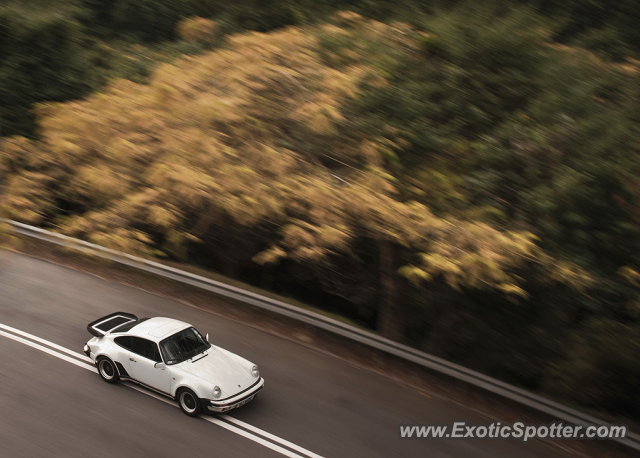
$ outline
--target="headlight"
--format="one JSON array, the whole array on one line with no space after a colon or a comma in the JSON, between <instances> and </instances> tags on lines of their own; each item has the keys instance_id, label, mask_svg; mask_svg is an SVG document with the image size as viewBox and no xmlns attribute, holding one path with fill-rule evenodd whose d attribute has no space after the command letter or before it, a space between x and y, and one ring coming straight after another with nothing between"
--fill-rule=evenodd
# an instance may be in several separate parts
<instances>
[{"instance_id":1,"label":"headlight","mask_svg":"<svg viewBox=\"0 0 640 458\"><path fill-rule=\"evenodd\" d=\"M221 395L221 389L217 386L216 385L213 389L213 397L215 398L219 398Z\"/></svg>"},{"instance_id":2,"label":"headlight","mask_svg":"<svg viewBox=\"0 0 640 458\"><path fill-rule=\"evenodd\" d=\"M260 374L259 369L257 365L254 365L251 370L252 375L257 378L261 375Z\"/></svg>"}]
</instances>

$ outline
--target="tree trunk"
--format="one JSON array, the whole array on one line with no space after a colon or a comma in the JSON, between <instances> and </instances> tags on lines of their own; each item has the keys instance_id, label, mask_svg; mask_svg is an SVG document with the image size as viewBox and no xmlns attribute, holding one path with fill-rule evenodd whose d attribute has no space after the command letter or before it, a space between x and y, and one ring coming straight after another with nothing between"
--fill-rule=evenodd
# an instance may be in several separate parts
<instances>
[{"instance_id":1,"label":"tree trunk","mask_svg":"<svg viewBox=\"0 0 640 458\"><path fill-rule=\"evenodd\" d=\"M402 320L400 314L401 308L399 302L399 280L396 272L397 268L397 247L391 242L382 239L379 244L379 250L380 254L379 263L381 276L380 293L380 301L378 309L377 328L380 333L385 337L394 340L400 340L402 336Z\"/></svg>"},{"instance_id":2,"label":"tree trunk","mask_svg":"<svg viewBox=\"0 0 640 458\"><path fill-rule=\"evenodd\" d=\"M446 358L451 350L452 345L455 341L454 337L456 329L462 318L461 312L457 311L457 304L443 304L444 310L441 311L439 318L432 328L426 348L427 352L440 357Z\"/></svg>"},{"instance_id":3,"label":"tree trunk","mask_svg":"<svg viewBox=\"0 0 640 458\"><path fill-rule=\"evenodd\" d=\"M235 236L230 238L227 243L226 247L224 248L225 264L225 275L226 275L232 278L237 279L238 275L238 262L239 254L238 243Z\"/></svg>"}]
</instances>

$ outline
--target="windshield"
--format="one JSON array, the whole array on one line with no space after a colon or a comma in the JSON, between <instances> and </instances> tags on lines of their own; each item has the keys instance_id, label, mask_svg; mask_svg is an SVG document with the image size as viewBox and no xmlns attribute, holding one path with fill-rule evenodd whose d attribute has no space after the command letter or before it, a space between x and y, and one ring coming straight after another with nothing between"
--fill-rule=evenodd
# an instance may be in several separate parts
<instances>
[{"instance_id":1,"label":"windshield","mask_svg":"<svg viewBox=\"0 0 640 458\"><path fill-rule=\"evenodd\" d=\"M160 342L160 350L167 365L177 364L193 357L203 352L211 347L211 346L195 328L191 327L175 334Z\"/></svg>"}]
</instances>

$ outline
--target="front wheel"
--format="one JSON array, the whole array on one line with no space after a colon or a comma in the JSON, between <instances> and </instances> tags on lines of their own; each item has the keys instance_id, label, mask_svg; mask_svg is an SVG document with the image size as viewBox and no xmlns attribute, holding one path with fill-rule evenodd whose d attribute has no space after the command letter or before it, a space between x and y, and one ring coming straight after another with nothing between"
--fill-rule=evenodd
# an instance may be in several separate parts
<instances>
[{"instance_id":1,"label":"front wheel","mask_svg":"<svg viewBox=\"0 0 640 458\"><path fill-rule=\"evenodd\" d=\"M116 383L119 379L119 375L116 368L114 363L110 359L105 357L98 358L98 371L102 379L108 383Z\"/></svg>"},{"instance_id":2,"label":"front wheel","mask_svg":"<svg viewBox=\"0 0 640 458\"><path fill-rule=\"evenodd\" d=\"M197 416L202 412L202 407L199 399L193 391L187 388L183 388L178 392L177 399L181 410L187 415L193 417Z\"/></svg>"}]
</instances>

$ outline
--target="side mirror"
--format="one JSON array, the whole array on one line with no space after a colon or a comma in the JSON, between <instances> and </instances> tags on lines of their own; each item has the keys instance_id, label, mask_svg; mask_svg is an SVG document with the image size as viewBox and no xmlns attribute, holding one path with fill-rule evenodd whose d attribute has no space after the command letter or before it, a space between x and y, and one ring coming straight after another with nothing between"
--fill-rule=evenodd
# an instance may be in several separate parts
<instances>
[{"instance_id":1,"label":"side mirror","mask_svg":"<svg viewBox=\"0 0 640 458\"><path fill-rule=\"evenodd\" d=\"M154 368L158 369L165 370L165 363L161 362L158 362L154 364Z\"/></svg>"},{"instance_id":2,"label":"side mirror","mask_svg":"<svg viewBox=\"0 0 640 458\"><path fill-rule=\"evenodd\" d=\"M206 341L209 342L209 336L207 332L206 337Z\"/></svg>"}]
</instances>

